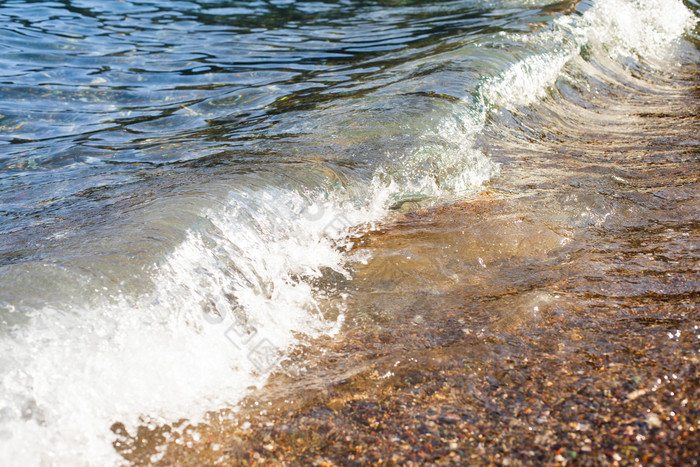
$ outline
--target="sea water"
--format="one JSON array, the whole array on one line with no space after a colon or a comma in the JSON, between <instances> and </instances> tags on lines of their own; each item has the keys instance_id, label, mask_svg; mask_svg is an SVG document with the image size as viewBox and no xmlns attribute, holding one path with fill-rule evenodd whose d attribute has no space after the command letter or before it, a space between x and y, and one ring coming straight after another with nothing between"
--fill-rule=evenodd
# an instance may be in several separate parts
<instances>
[{"instance_id":1,"label":"sea water","mask_svg":"<svg viewBox=\"0 0 700 467\"><path fill-rule=\"evenodd\" d=\"M528 112L542 102L568 101L590 111L612 91L644 88L647 75L671 80L676 68L697 61L697 3L674 0L594 0L554 2L539 0L232 2L89 1L11 2L0 4L0 463L4 465L119 465L112 427L200 420L208 411L232 408L276 371L283 371L293 349L331 338L353 319L353 306L342 283L355 281L373 252L353 253L358 237L402 213L481 196L508 184L500 178L512 161L489 151L500 137L492 128L536 142L538 130ZM566 134L566 106L549 105L547 115ZM567 216L567 224L600 222L609 211L586 217Z\"/></svg>"}]
</instances>

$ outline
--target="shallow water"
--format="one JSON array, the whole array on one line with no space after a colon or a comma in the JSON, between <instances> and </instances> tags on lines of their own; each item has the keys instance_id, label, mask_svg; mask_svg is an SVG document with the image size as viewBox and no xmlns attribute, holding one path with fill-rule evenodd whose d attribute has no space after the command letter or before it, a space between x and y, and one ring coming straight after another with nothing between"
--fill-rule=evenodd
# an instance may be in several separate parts
<instances>
[{"instance_id":1,"label":"shallow water","mask_svg":"<svg viewBox=\"0 0 700 467\"><path fill-rule=\"evenodd\" d=\"M117 424L118 450L130 461L193 464L204 462L237 463L347 464L460 463L564 463L693 464L697 458L698 380L700 359L698 309L697 140L692 130L698 123L695 69L689 67L650 94L646 90L612 97L595 120L575 117L576 143L540 140L536 152L517 151L506 141L491 145L489 153L520 160L520 167L500 173L501 192L485 192L477 199L408 212L362 234L351 251L356 261L352 280L336 284L348 293L346 325L332 341L324 340L292 358L264 389L251 394L238 414L213 412L207 424L151 427L129 433Z\"/></svg>"},{"instance_id":2,"label":"shallow water","mask_svg":"<svg viewBox=\"0 0 700 467\"><path fill-rule=\"evenodd\" d=\"M63 465L117 463L115 423L134 433L138 424L170 424L179 419L200 420L206 412L232 408L272 373L304 374L316 354L348 342L363 342L343 366L321 365L311 380L321 388L365 369L381 355L391 358L416 348L435 348L468 337L471 352L516 352L519 339L548 340L559 330L598 347L606 335L584 332L608 322L644 327L649 320L677 320L684 335L693 331L697 291L697 37L694 5L664 0L586 2L372 2L235 4L134 2L7 3L0 7L3 72L0 99L0 294L1 334L0 437L4 463ZM252 393L271 400L308 387L288 382L281 394L274 384Z\"/></svg>"},{"instance_id":3,"label":"shallow water","mask_svg":"<svg viewBox=\"0 0 700 467\"><path fill-rule=\"evenodd\" d=\"M334 284L348 294L345 326L333 340L320 340L288 360L263 389L250 394L239 412L213 411L204 425L182 422L129 431L115 424L118 450L132 463L196 465L200 463L381 464L567 464L696 464L697 457L700 360L698 304L698 163L696 69L684 66L673 81L611 97L593 119L577 116L567 134L578 136L571 144L542 137L535 151L517 150L512 139L490 144L489 153L520 162L500 172L500 192L486 191L476 199L398 214L357 239L350 255L354 260L352 280Z\"/></svg>"}]
</instances>

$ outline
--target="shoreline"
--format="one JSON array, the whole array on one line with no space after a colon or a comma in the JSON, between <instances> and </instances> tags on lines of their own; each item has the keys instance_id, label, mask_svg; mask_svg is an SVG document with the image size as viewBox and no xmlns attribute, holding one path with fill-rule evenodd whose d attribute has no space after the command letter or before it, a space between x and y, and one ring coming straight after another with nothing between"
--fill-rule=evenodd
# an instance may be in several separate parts
<instances>
[{"instance_id":1,"label":"shoreline","mask_svg":"<svg viewBox=\"0 0 700 467\"><path fill-rule=\"evenodd\" d=\"M349 308L353 322L335 340L311 346L286 373L275 374L264 388L248 397L237 413L212 414L211 422L180 431L164 426L130 435L115 425L117 451L132 465L416 465L423 464L532 465L697 465L700 444L700 352L700 317L697 304L700 291L697 246L700 237L697 191L700 152L691 131L698 124L696 75L690 70L690 85L658 95L636 94L634 103L613 102L605 118L573 132L568 146L545 142L520 157L514 171L549 165L565 173L559 180L540 176L511 177L504 189L519 194L437 207L401 215L376 232L369 232L356 248L371 248L374 258L358 271ZM573 227L555 220L554 213L568 210L574 198L596 214ZM512 158L517 139L488 150L497 157Z\"/></svg>"}]
</instances>

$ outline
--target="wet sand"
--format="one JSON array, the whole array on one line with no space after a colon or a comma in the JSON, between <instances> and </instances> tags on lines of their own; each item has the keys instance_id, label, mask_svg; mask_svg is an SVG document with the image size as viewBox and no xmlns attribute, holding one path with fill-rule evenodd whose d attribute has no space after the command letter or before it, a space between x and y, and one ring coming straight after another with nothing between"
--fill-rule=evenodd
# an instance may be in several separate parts
<instances>
[{"instance_id":1,"label":"wet sand","mask_svg":"<svg viewBox=\"0 0 700 467\"><path fill-rule=\"evenodd\" d=\"M421 465L425 464L534 465L697 465L700 454L700 201L700 154L697 74L691 66L682 78L655 84L654 93L627 90L619 96L607 96L598 109L571 109L579 124L549 125L546 137L495 120L485 138L487 151L504 164L503 174L479 197L443 206L406 212L359 237L352 253L358 258L351 281L328 274L324 287L348 294L345 328L335 339L301 347L263 389L254 392L236 413L226 410L211 414L209 423L189 428L186 420L169 426L142 426L135 434L115 423L116 449L132 465ZM554 101L538 109L545 126L547 105L568 105Z\"/></svg>"}]
</instances>

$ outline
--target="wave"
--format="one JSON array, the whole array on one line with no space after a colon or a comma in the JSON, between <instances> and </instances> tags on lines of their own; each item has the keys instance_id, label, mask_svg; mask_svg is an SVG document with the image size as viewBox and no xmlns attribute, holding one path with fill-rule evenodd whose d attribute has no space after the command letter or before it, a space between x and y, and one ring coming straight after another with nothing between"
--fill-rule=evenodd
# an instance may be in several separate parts
<instances>
[{"instance_id":1,"label":"wave","mask_svg":"<svg viewBox=\"0 0 700 467\"><path fill-rule=\"evenodd\" d=\"M695 26L696 18L681 2L673 0L601 0L580 2L540 23L534 31L486 34L450 46L447 52L426 54L397 64L395 70L433 67L427 74L397 74L407 79L382 81L372 91L304 113L284 115L271 129L294 157L266 165L264 161L253 161L254 170L216 168L208 185L199 176L170 198L165 183L161 192L168 202L149 201L116 213L114 218L127 218L123 226L104 226L106 233L91 240L94 246L73 252L76 243L67 243L52 257L2 266L0 314L6 325L0 340L0 453L1 463L40 465L118 464L121 460L113 449L112 423L121 422L130 430L143 423L166 423L181 419L201 420L207 411L231 407L280 367L295 347L336 334L346 319L343 282L353 280L348 254L356 232L371 229L394 212L476 195L488 181L497 186L499 167L478 143L495 112L517 113L557 92L557 83L563 80L596 93L592 68L611 83L633 80L635 66L662 70L675 61L684 34ZM112 276L102 267L99 239L109 238L124 269ZM142 225L159 227L161 232L177 231L163 247L149 241ZM32 289L42 289L49 299L31 301ZM167 222L163 210L179 220Z\"/></svg>"}]
</instances>

